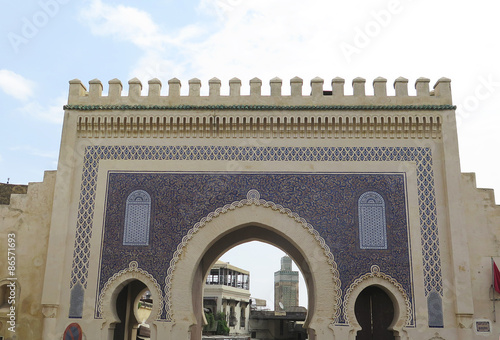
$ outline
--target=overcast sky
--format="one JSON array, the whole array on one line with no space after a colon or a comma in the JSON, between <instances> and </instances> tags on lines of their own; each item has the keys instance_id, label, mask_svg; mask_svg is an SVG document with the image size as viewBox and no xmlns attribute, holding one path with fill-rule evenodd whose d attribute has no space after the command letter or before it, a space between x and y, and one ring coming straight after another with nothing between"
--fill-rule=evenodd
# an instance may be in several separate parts
<instances>
[{"instance_id":1,"label":"overcast sky","mask_svg":"<svg viewBox=\"0 0 500 340\"><path fill-rule=\"evenodd\" d=\"M187 93L189 79L196 77L202 80L202 91L207 92L209 78L216 77L222 80L222 93L228 93L228 79L239 77L243 82L242 94L249 93L248 81L255 76L263 80L263 93L269 93L269 80L277 76L284 80L283 92L289 92L289 80L296 75L304 79L304 94L310 93L309 80L317 76L325 78L325 89L336 75L345 78L347 93L353 78L360 76L367 80L367 94L373 94L372 80L379 76L388 78L388 95L394 94L392 83L399 75L408 78L410 95L415 93L414 84L417 77L431 78L431 86L441 77L451 78L454 102L458 107L457 112L462 172L477 172L478 187L500 189L500 178L497 174L500 118L500 90L499 5L494 1L367 0L363 1L305 0L165 0L161 1L75 0L24 0L3 2L0 14L0 182L25 183L42 180L44 170L56 169L63 113L62 106L66 103L69 80L77 78L87 84L90 79L99 78L103 83L107 94L107 82L116 77L123 82L126 94L128 80L137 76L145 85L150 78L160 78L165 95L168 80L177 76L182 82L182 93ZM279 269L279 254L273 262L273 272Z\"/></svg>"}]
</instances>

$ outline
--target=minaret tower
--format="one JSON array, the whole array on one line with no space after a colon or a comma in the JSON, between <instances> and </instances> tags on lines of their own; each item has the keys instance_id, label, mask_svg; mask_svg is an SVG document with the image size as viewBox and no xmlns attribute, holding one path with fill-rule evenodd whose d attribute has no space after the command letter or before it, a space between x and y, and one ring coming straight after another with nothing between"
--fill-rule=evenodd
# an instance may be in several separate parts
<instances>
[{"instance_id":1,"label":"minaret tower","mask_svg":"<svg viewBox=\"0 0 500 340\"><path fill-rule=\"evenodd\" d=\"M293 306L298 306L299 295L298 276L298 271L292 271L292 261L290 257L286 256L281 258L281 269L274 273L275 293L275 298L274 305L275 311L285 311Z\"/></svg>"}]
</instances>

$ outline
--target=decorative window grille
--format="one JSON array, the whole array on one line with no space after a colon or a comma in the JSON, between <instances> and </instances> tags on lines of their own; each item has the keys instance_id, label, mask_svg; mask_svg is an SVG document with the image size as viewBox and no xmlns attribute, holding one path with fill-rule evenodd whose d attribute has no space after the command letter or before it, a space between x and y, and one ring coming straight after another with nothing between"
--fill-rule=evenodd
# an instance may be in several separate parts
<instances>
[{"instance_id":1,"label":"decorative window grille","mask_svg":"<svg viewBox=\"0 0 500 340\"><path fill-rule=\"evenodd\" d=\"M360 248L363 249L387 249L386 221L385 212L385 203L383 198L380 194L370 191L362 194L358 201L359 226Z\"/></svg>"},{"instance_id":2,"label":"decorative window grille","mask_svg":"<svg viewBox=\"0 0 500 340\"><path fill-rule=\"evenodd\" d=\"M126 204L125 223L124 230L123 245L138 246L149 245L150 214L151 208L151 199L148 193L143 190L136 190L128 196Z\"/></svg>"}]
</instances>

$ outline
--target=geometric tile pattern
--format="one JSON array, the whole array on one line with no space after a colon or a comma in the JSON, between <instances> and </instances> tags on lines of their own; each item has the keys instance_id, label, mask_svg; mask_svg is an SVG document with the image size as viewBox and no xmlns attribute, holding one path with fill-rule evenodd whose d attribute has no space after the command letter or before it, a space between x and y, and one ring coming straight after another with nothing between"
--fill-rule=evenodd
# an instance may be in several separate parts
<instances>
[{"instance_id":1,"label":"geometric tile pattern","mask_svg":"<svg viewBox=\"0 0 500 340\"><path fill-rule=\"evenodd\" d=\"M442 280L435 192L431 149L426 147L273 147L201 146L88 146L85 151L80 193L70 286L72 289L75 284L80 283L86 290L90 252L90 242L92 235L92 226L98 169L100 160L215 160L238 161L282 161L315 162L327 161L348 162L366 161L377 162L412 161L416 163L416 169L424 277L424 284L426 296L433 292L438 292L442 297Z\"/></svg>"},{"instance_id":2,"label":"geometric tile pattern","mask_svg":"<svg viewBox=\"0 0 500 340\"><path fill-rule=\"evenodd\" d=\"M385 205L383 197L379 194L375 192L366 192L360 196L358 204L359 216L359 223L360 245L360 249L387 249L386 223L385 212Z\"/></svg>"},{"instance_id":3,"label":"geometric tile pattern","mask_svg":"<svg viewBox=\"0 0 500 340\"><path fill-rule=\"evenodd\" d=\"M283 105L64 105L63 110L70 110L92 111L101 110L136 110L140 111L149 110L176 110L183 111L202 110L247 111L260 111L279 110L284 111L311 110L315 111L336 110L362 110L375 111L382 110L386 111L390 110L399 111L416 110L420 111L451 110L455 110L457 106L449 105L295 105L291 106Z\"/></svg>"}]
</instances>

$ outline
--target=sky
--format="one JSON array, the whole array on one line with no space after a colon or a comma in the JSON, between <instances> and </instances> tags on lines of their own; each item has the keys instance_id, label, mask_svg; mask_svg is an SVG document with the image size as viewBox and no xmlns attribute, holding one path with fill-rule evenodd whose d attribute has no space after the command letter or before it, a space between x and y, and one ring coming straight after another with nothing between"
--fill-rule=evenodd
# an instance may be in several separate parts
<instances>
[{"instance_id":1,"label":"sky","mask_svg":"<svg viewBox=\"0 0 500 340\"><path fill-rule=\"evenodd\" d=\"M42 181L44 170L56 170L64 106L67 100L69 80L77 78L87 85L90 80L97 78L103 82L106 94L108 81L116 77L122 81L126 94L128 80L137 77L146 85L149 79L160 78L165 93L168 80L175 77L182 81L181 94L187 94L187 81L195 77L202 80L202 94L208 93L208 80L217 76L222 82L221 94L228 94L228 80L236 76L242 80L242 94L249 94L249 80L258 76L263 82L263 93L269 93L269 80L275 77L283 78L283 93L289 93L289 79L298 76L304 79L304 94L310 93L309 81L316 76L323 78L327 90L332 78L339 76L346 79L346 92L352 91L349 85L355 77L367 79L367 94L373 94L371 83L378 75L388 79L388 95L394 95L393 81L401 75L409 80L409 94L415 95L414 82L418 77L429 77L432 86L441 77L450 77L454 103L457 107L457 121L462 172L476 172L478 187L500 190L500 178L497 174L496 148L500 146L498 135L500 124L500 51L498 35L500 31L499 6L496 1L364 0L343 1L331 0L164 0L136 1L102 0L24 0L3 2L0 20L0 182L19 184ZM273 272L280 268L278 255Z\"/></svg>"}]
</instances>

